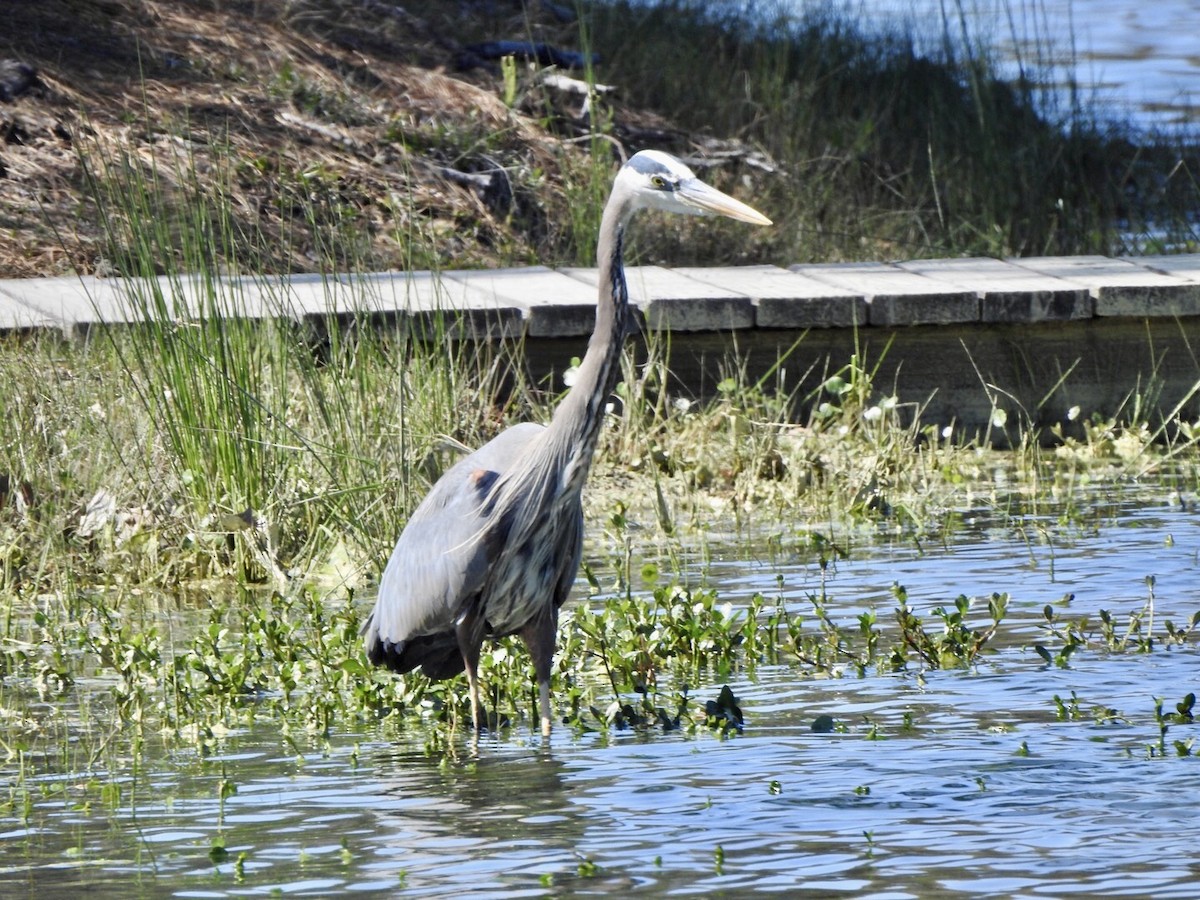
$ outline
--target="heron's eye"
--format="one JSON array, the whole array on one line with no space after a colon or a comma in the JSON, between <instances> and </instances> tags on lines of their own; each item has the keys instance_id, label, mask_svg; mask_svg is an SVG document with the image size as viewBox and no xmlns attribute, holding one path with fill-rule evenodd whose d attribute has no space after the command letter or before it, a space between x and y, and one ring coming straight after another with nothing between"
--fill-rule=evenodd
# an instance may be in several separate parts
<instances>
[{"instance_id":1,"label":"heron's eye","mask_svg":"<svg viewBox=\"0 0 1200 900\"><path fill-rule=\"evenodd\" d=\"M667 181L662 175L653 175L650 180L653 187L660 189L665 189L667 186Z\"/></svg>"}]
</instances>

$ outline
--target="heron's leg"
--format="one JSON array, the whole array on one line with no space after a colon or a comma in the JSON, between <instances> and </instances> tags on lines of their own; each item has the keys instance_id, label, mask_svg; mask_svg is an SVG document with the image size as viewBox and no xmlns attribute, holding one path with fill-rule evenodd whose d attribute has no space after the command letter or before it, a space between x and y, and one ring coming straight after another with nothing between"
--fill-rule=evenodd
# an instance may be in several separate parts
<instances>
[{"instance_id":1,"label":"heron's leg","mask_svg":"<svg viewBox=\"0 0 1200 900\"><path fill-rule=\"evenodd\" d=\"M476 625L476 617L469 613L460 618L456 625L456 635L460 651L464 660L464 666L468 681L469 694L471 706L473 727L476 735L482 730L483 722L479 693L478 676L478 667L481 645L481 636Z\"/></svg>"},{"instance_id":2,"label":"heron's leg","mask_svg":"<svg viewBox=\"0 0 1200 900\"><path fill-rule=\"evenodd\" d=\"M556 633L557 610L552 608L529 624L521 631L521 635L529 650L534 663L536 677L539 689L539 711L543 736L549 736L552 724L550 698L550 682Z\"/></svg>"},{"instance_id":3,"label":"heron's leg","mask_svg":"<svg viewBox=\"0 0 1200 900\"><path fill-rule=\"evenodd\" d=\"M549 675L543 680L539 680L539 703L542 735L547 738L551 732L552 724L551 715Z\"/></svg>"},{"instance_id":4,"label":"heron's leg","mask_svg":"<svg viewBox=\"0 0 1200 900\"><path fill-rule=\"evenodd\" d=\"M468 681L473 727L476 733L482 731L483 725L477 671L479 650L477 646L471 656L463 655L466 662L465 669Z\"/></svg>"}]
</instances>

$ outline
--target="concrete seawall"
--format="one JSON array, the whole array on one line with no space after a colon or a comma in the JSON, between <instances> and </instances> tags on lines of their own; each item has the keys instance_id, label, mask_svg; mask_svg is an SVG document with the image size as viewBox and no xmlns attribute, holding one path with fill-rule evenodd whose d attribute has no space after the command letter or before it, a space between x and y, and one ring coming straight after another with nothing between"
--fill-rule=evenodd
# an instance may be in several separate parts
<instances>
[{"instance_id":1,"label":"concrete seawall","mask_svg":"<svg viewBox=\"0 0 1200 900\"><path fill-rule=\"evenodd\" d=\"M988 430L997 408L1005 410L1010 430L1027 421L1043 427L1066 420L1071 407L1108 416L1137 401L1152 421L1178 413L1191 422L1200 418L1200 258L1199 254L1132 258L1093 257L919 260L910 262L717 268L632 267L627 274L641 329L667 337L676 390L699 396L711 393L732 353L753 377L766 373L789 347L785 384L807 396L856 354L880 391L922 408L922 422L974 432ZM522 340L531 372L537 379L564 368L571 356L582 354L594 317L597 275L595 269L524 269L222 279L217 285L164 277L150 282L75 277L0 281L0 332L86 334L96 327L135 324L147 306L178 320L213 313L254 318L285 318L319 327L331 320L371 319L462 340ZM1004 442L1003 429L993 429L992 438Z\"/></svg>"}]
</instances>

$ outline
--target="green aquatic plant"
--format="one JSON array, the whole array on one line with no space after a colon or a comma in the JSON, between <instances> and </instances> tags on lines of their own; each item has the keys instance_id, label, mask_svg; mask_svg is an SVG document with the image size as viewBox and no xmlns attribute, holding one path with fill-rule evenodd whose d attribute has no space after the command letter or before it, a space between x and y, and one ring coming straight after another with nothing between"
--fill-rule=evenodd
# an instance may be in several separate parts
<instances>
[{"instance_id":1,"label":"green aquatic plant","mask_svg":"<svg viewBox=\"0 0 1200 900\"><path fill-rule=\"evenodd\" d=\"M723 735L733 732L742 733L744 725L744 718L738 701L729 686L725 684L715 700L710 700L705 702L706 722L707 726Z\"/></svg>"},{"instance_id":2,"label":"green aquatic plant","mask_svg":"<svg viewBox=\"0 0 1200 900\"><path fill-rule=\"evenodd\" d=\"M741 722L732 694L725 692L696 712L690 694L691 686L713 677L723 677L755 663L743 650L749 636L758 631L757 604L746 611L735 611L731 604L720 604L714 591L692 591L679 585L656 586L650 595L610 598L601 606L586 604L567 611L560 632L560 671L567 659L575 661L566 693L571 710L566 721L580 728L657 726L665 730L692 729L702 723ZM611 690L611 697L601 709L598 689L585 687L605 683ZM750 646L761 646L751 639Z\"/></svg>"},{"instance_id":3,"label":"green aquatic plant","mask_svg":"<svg viewBox=\"0 0 1200 900\"><path fill-rule=\"evenodd\" d=\"M1057 694L1053 695L1053 700L1055 707L1058 720L1063 721L1073 721L1083 718L1077 694L1073 689L1070 694L1070 700L1065 700Z\"/></svg>"},{"instance_id":4,"label":"green aquatic plant","mask_svg":"<svg viewBox=\"0 0 1200 900\"><path fill-rule=\"evenodd\" d=\"M1035 645L1035 651L1047 662L1063 667L1078 649L1087 647L1102 648L1111 653L1139 652L1144 653L1152 652L1157 645L1166 648L1188 644L1193 638L1200 623L1200 609L1191 615L1184 626L1177 626L1169 619L1162 622L1162 633L1156 637L1154 617L1156 580L1154 576L1145 576L1147 595L1141 607L1128 613L1122 630L1117 616L1109 609L1101 608L1097 614L1098 623L1088 614L1072 617L1062 615L1050 605L1044 606L1042 627L1048 635L1062 643L1056 651L1039 644ZM1074 596L1069 594L1063 599L1067 605Z\"/></svg>"},{"instance_id":5,"label":"green aquatic plant","mask_svg":"<svg viewBox=\"0 0 1200 900\"><path fill-rule=\"evenodd\" d=\"M1065 698L1058 694L1053 695L1052 700L1055 710L1055 716L1058 721L1086 721L1090 718L1092 722L1098 726L1117 724L1127 725L1132 724L1131 720L1118 710L1100 703L1094 703L1086 706L1075 690L1071 690L1069 697Z\"/></svg>"},{"instance_id":6,"label":"green aquatic plant","mask_svg":"<svg viewBox=\"0 0 1200 900\"><path fill-rule=\"evenodd\" d=\"M593 657L603 661L611 678L620 690L650 690L658 686L661 675L669 673L679 684L694 683L704 671L721 676L729 675L740 662L736 650L757 625L745 611L736 611L731 604L720 602L716 592L709 590L691 590L676 584L656 587L650 596L611 598L599 609L584 605L571 611L571 625L563 655Z\"/></svg>"},{"instance_id":7,"label":"green aquatic plant","mask_svg":"<svg viewBox=\"0 0 1200 900\"><path fill-rule=\"evenodd\" d=\"M908 594L903 586L897 584L892 587L897 602L896 617L904 647L913 652L923 665L933 669L973 665L996 633L1006 614L1009 598L1006 593L993 593L987 601L988 624L981 628L972 628L966 620L972 605L971 599L962 594L956 598L952 609L938 607L932 610L932 615L941 621L941 632L929 631L908 602Z\"/></svg>"},{"instance_id":8,"label":"green aquatic plant","mask_svg":"<svg viewBox=\"0 0 1200 900\"><path fill-rule=\"evenodd\" d=\"M1149 757L1164 757L1167 752L1167 735L1171 725L1189 725L1194 723L1193 709L1196 702L1195 692L1190 692L1180 702L1176 703L1174 711L1164 712L1165 702L1163 698L1154 697L1154 720L1158 730L1158 739L1156 744L1145 746ZM1176 755L1182 757L1193 756L1194 736L1181 740L1174 740L1171 745Z\"/></svg>"}]
</instances>

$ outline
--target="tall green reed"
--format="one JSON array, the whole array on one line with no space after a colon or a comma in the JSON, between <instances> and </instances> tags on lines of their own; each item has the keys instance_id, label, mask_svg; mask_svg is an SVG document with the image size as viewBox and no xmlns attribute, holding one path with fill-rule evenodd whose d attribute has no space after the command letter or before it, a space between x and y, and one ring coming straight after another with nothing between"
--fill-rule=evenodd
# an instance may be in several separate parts
<instances>
[{"instance_id":1,"label":"tall green reed","mask_svg":"<svg viewBox=\"0 0 1200 900\"><path fill-rule=\"evenodd\" d=\"M128 386L149 418L146 471L167 476L153 491L186 497L199 527L229 535L233 564L250 577L285 576L290 568L321 563L339 546L359 560L375 560L394 538L405 515L443 464L444 435L470 446L507 418L507 407L520 395L509 390L505 348L451 340L452 315L433 315L430 329L413 330L404 314L382 328L364 306L365 288L327 274L306 285L322 296L323 311L297 317L287 280L225 273L243 271L265 238L241 232L216 180L202 184L186 155L164 168L119 151L85 157L91 188L105 223L108 250L126 278L126 312L135 325L101 332L120 361ZM333 237L322 256L355 269L354 244ZM460 417L467 396L484 411L475 419Z\"/></svg>"}]
</instances>

